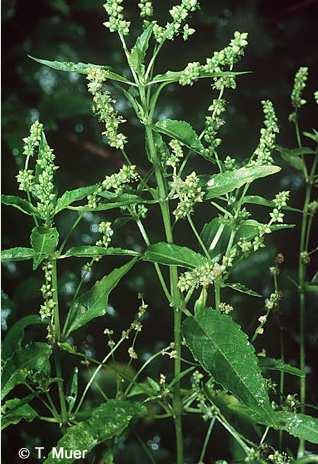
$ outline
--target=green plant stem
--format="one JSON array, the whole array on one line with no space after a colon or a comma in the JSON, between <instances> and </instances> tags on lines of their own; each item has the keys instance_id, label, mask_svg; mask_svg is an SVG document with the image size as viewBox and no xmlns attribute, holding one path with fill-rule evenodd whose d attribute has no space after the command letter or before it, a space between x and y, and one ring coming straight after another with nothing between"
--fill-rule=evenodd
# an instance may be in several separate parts
<instances>
[{"instance_id":1,"label":"green plant stem","mask_svg":"<svg viewBox=\"0 0 318 464\"><path fill-rule=\"evenodd\" d=\"M187 215L187 218L193 232L201 247L209 261L211 259L207 249L204 244L197 230L194 225L194 224L190 215Z\"/></svg>"},{"instance_id":2,"label":"green plant stem","mask_svg":"<svg viewBox=\"0 0 318 464\"><path fill-rule=\"evenodd\" d=\"M60 323L59 310L58 295L57 272L57 264L56 259L51 259L52 269L52 281L54 306L54 327L53 325L54 332L53 334L55 343L59 343L61 335ZM54 356L58 387L58 391L60 403L61 413L61 418L64 424L67 420L67 411L65 397L64 388L63 384L64 384L62 372L61 362L59 349L55 349Z\"/></svg>"},{"instance_id":3,"label":"green plant stem","mask_svg":"<svg viewBox=\"0 0 318 464\"><path fill-rule=\"evenodd\" d=\"M219 280L217 278L214 282L215 298L215 309L219 309L221 297L221 285Z\"/></svg>"},{"instance_id":4,"label":"green plant stem","mask_svg":"<svg viewBox=\"0 0 318 464\"><path fill-rule=\"evenodd\" d=\"M157 263L153 263L163 290L167 299L171 304L172 298L167 287L163 276L160 267ZM148 236L145 230L143 225L140 220L137 220L137 225L144 240L147 246L150 246L150 241Z\"/></svg>"},{"instance_id":5,"label":"green plant stem","mask_svg":"<svg viewBox=\"0 0 318 464\"><path fill-rule=\"evenodd\" d=\"M207 448L212 430L215 423L216 418L214 417L211 421L207 432L205 438L200 455L199 459L198 464L203 464L203 462Z\"/></svg>"},{"instance_id":6,"label":"green plant stem","mask_svg":"<svg viewBox=\"0 0 318 464\"><path fill-rule=\"evenodd\" d=\"M165 231L166 239L168 243L174 243L172 228L169 205L167 198L167 194L165 181L157 154L153 134L152 123L147 106L144 88L140 87L140 94L146 117L145 131L146 133L146 141L149 155L154 167L156 182L157 182L161 213ZM181 336L182 308L178 286L178 275L176 266L170 266L170 292L173 300L174 320L174 341L176 354L174 366L174 375L179 378L181 371ZM176 437L177 459L176 464L184 464L182 420L182 410L181 387L179 380L175 386L173 399L174 417Z\"/></svg>"}]
</instances>

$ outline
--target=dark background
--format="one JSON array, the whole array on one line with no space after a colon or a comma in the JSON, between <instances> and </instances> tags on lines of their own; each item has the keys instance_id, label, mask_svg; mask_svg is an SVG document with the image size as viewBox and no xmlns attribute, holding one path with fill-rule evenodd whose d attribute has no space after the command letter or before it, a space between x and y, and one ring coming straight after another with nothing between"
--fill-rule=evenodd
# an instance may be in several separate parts
<instances>
[{"instance_id":1,"label":"dark background","mask_svg":"<svg viewBox=\"0 0 318 464\"><path fill-rule=\"evenodd\" d=\"M58 166L57 181L59 192L92 183L119 168L123 161L120 155L107 146L101 136L101 128L91 112L91 104L83 78L45 68L27 58L28 54L43 58L109 64L121 72L128 71L116 35L108 32L101 23L106 20L101 0L39 0L35 2L6 0L2 4L3 36L3 96L2 119L3 149L3 193L17 194L15 175L21 163L22 137L26 136L30 124L38 117L45 125L48 139L55 152ZM273 99L282 130L277 140L281 146L294 147L296 143L293 129L287 119L291 110L289 97L295 72L299 66L310 66L310 75L306 95L309 102L302 112L301 127L310 131L317 121L312 95L317 88L317 36L318 2L314 0L272 1L201 0L202 10L195 14L191 22L198 31L189 42L179 40L165 47L157 70L182 69L188 61L201 61L228 43L235 30L250 33L246 55L238 67L253 72L238 79L238 91L228 91L226 96L230 101L222 136L224 141L220 152L241 159L248 157L257 144L263 117L259 101L265 98ZM75 342L80 349L90 351L98 358L104 357L106 340L101 330L108 326L119 330L129 325L138 304L137 291L142 291L151 310L136 349L142 358L170 342L171 312L166 306L151 266L137 266L128 279L111 297L112 316L106 320L99 320L77 334ZM280 323L283 328L286 359L297 366L298 348L298 296L289 279L296 278L300 215L287 214L288 222L296 224L295 230L275 233L268 241L268 246L236 271L237 279L265 295L271 293L272 285L269 269L277 252L283 253L285 260L279 280L284 294L280 314ZM29 264L11 263L3 268L3 330L24 315L39 311L41 273L32 273ZM170 86L160 100L161 116L188 120L199 131L209 102L213 97L208 83L201 82L191 87ZM23 422L4 433L4 459L6 463L17 462L16 450L22 446L43 445L52 446L57 438L57 431L52 427L38 423L28 424ZM136 430L151 450L157 463L173 463L174 437L172 423L142 423ZM306 312L306 333L308 376L308 403L317 404L317 334L318 312L317 302L310 296ZM270 199L281 189L290 189L292 206L301 208L303 200L303 178L294 170L285 165L283 173L257 183L256 191ZM3 208L3 248L28 245L32 224L28 217L8 208ZM123 126L129 140L128 150L131 160L139 166L146 166L142 132L125 101L118 96L119 107L130 123ZM262 303L250 297L228 294L225 298L235 306L235 317L250 334L253 330L258 316L263 313ZM207 425L201 419L185 418L187 462L193 463L198 457ZM217 426L207 454L207 460L239 458L238 452L228 436ZM122 440L116 462L125 463L150 462L135 436L131 433L126 441ZM72 238L71 243L93 243L96 239L95 226L103 217L112 220L117 216L102 214L88 214ZM65 303L70 300L79 275L81 262L75 261L60 266L61 294ZM264 347L270 356L279 356L279 325L275 316L255 345L258 352ZM134 225L130 223L117 229L113 243L128 247L137 247L142 245ZM129 18L132 22L132 42L139 32L136 1L126 1ZM147 374L155 378L173 367L166 358L148 370ZM153 241L162 239L160 219L154 211L150 213ZM65 232L75 219L72 213L64 213L57 218L60 231ZM94 278L120 263L120 259L106 259L98 267ZM155 6L157 18L165 18L171 3L167 1L156 1ZM193 246L187 226L180 225L178 242ZM214 216L214 210L199 209L198 224L203 224ZM298 392L297 379L287 376L285 394ZM107 390L113 381L110 372L105 372L100 380ZM285 436L284 449L295 451L295 441ZM73 358L67 358L64 368L69 374L75 364ZM195 160L193 168L206 170L206 166ZM311 275L318 264L312 262L310 266ZM266 220L264 214L256 210L260 220ZM121 360L126 361L128 356L123 351ZM311 407L309 413L316 413Z\"/></svg>"}]
</instances>

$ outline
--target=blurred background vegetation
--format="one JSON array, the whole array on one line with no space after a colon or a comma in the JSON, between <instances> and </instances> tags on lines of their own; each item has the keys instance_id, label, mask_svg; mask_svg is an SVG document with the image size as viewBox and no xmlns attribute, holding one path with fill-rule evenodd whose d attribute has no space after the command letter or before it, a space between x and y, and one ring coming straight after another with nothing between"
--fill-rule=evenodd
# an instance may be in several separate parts
<instances>
[{"instance_id":1,"label":"blurred background vegetation","mask_svg":"<svg viewBox=\"0 0 318 464\"><path fill-rule=\"evenodd\" d=\"M21 162L22 137L26 136L31 123L38 118L44 123L50 145L54 147L58 165L57 180L59 192L92 183L119 168L123 161L120 155L107 146L101 135L101 128L92 113L84 79L74 74L60 73L42 66L27 58L28 54L41 58L111 65L121 73L128 72L116 35L106 31L102 24L105 19L102 0L38 0L31 2L20 0L3 0L2 5L3 35L3 104L2 108L3 140L3 193L17 194L15 175ZM301 127L310 130L317 121L312 95L317 86L317 30L318 2L314 0L201 0L201 11L193 16L192 23L198 31L188 43L178 41L165 47L157 71L183 68L187 62L202 60L227 44L236 30L249 33L249 47L239 69L252 71L238 80L238 90L227 94L230 101L226 124L222 130L223 141L222 152L242 160L250 155L257 143L262 120L260 101L264 98L272 99L277 111L281 127L278 144L291 148L296 145L293 129L288 122L290 107L289 96L295 71L301 66L310 66L310 75L307 96L310 101L302 112ZM267 246L237 270L237 278L267 297L273 286L269 270L278 251L285 256L279 281L283 294L280 313L268 325L264 335L257 340L257 352L266 349L268 355L277 357L280 351L280 333L283 333L286 360L297 366L298 348L298 298L290 279L296 277L300 214L288 214L287 221L296 225L296 229L276 233L270 239ZM77 334L74 341L78 348L99 358L105 353L106 340L102 330L107 326L120 333L121 329L129 325L138 306L137 293L142 292L151 310L136 348L142 361L170 341L171 313L165 303L151 266L139 265L111 299L110 316L91 325ZM3 297L2 328L4 333L13 322L24 315L38 311L40 299L41 272L32 273L29 264L9 263L3 270ZM208 83L201 82L191 87L170 86L160 100L160 116L189 120L197 130L201 127L212 93ZM22 423L5 432L4 463L16 462L16 450L22 446L43 445L52 446L58 438L53 426ZM174 451L174 433L172 424L148 422L140 425L137 430L158 464L171 462ZM311 295L307 306L306 331L309 394L308 403L317 405L318 305ZM291 205L300 209L303 201L303 180L299 173L285 165L282 174L257 182L256 191L270 199L281 189L291 190ZM3 248L29 245L29 235L32 225L28 217L8 208L3 208ZM250 334L264 308L260 300L238 294L227 294L226 299L235 306L235 317ZM118 107L130 124L124 125L129 141L129 157L139 166L145 166L142 131L126 102L118 95ZM187 462L192 463L197 459L207 425L200 418L185 418ZM212 463L215 458L240 459L239 451L225 433L218 428L213 433L207 461ZM121 438L116 462L131 464L149 462L142 445L132 433L126 440ZM61 294L66 305L73 295L82 263L75 261L61 264L60 272ZM117 215L88 214L72 238L72 243L93 243L96 239L96 225L104 216L113 221ZM139 248L142 244L133 223L117 221L114 245ZM126 2L128 18L132 21L132 43L140 31L136 0ZM157 378L161 372L172 368L171 361L163 360L154 364L147 374ZM151 225L153 241L162 239L160 219L151 211ZM98 265L95 277L109 271L120 260L107 258ZM59 216L59 230L66 231L75 219L71 212ZM157 18L165 18L171 2L154 1ZM297 379L287 376L285 394L298 392ZM100 381L104 388L109 390L113 382L111 371L105 370ZM199 209L201 225L213 217L215 210ZM190 231L181 226L179 242L191 244ZM64 366L68 375L76 364L70 356ZM294 450L293 442L284 437L284 448ZM88 376L91 368L83 366L82 372ZM90 401L101 401L95 391ZM194 160L195 169L207 168ZM127 360L127 354L122 352L122 361ZM311 263L312 274L316 265Z\"/></svg>"}]
</instances>

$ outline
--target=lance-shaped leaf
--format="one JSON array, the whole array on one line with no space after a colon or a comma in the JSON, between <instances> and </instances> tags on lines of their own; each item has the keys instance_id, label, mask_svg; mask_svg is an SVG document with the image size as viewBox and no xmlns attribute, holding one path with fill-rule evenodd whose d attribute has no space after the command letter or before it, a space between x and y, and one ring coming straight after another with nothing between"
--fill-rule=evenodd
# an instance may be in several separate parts
<instances>
[{"instance_id":1,"label":"lance-shaped leaf","mask_svg":"<svg viewBox=\"0 0 318 464\"><path fill-rule=\"evenodd\" d=\"M40 226L33 229L31 233L31 244L33 248L34 252L33 261L33 269L36 269L43 260L51 255L56 249L58 242L59 236L58 232L56 228L46 228Z\"/></svg>"},{"instance_id":2,"label":"lance-shaped leaf","mask_svg":"<svg viewBox=\"0 0 318 464\"><path fill-rule=\"evenodd\" d=\"M32 248L22 247L15 247L10 249L4 250L1 251L1 259L3 262L18 261L23 261L33 259L34 255L34 251Z\"/></svg>"},{"instance_id":3,"label":"lance-shaped leaf","mask_svg":"<svg viewBox=\"0 0 318 464\"><path fill-rule=\"evenodd\" d=\"M21 343L24 336L25 328L31 325L36 325L44 323L39 316L34 314L35 315L30 315L22 318L15 323L9 330L6 336L3 341L2 346L1 354L3 359L5 360L8 358L13 356L17 350L21 349Z\"/></svg>"},{"instance_id":4,"label":"lance-shaped leaf","mask_svg":"<svg viewBox=\"0 0 318 464\"><path fill-rule=\"evenodd\" d=\"M109 79L129 84L131 85L130 81L126 78L114 72L108 67L94 64L84 63L63 62L59 61L53 61L42 59L37 58L30 56L30 58L39 63L46 66L59 71L72 72L87 75L90 69L94 68L101 69L107 72Z\"/></svg>"},{"instance_id":5,"label":"lance-shaped leaf","mask_svg":"<svg viewBox=\"0 0 318 464\"><path fill-rule=\"evenodd\" d=\"M305 440L311 443L318 444L318 418L303 414L298 414L291 412L284 411L280 411L275 413L276 419L278 423L278 427L287 431L289 434L301 439Z\"/></svg>"},{"instance_id":6,"label":"lance-shaped leaf","mask_svg":"<svg viewBox=\"0 0 318 464\"><path fill-rule=\"evenodd\" d=\"M278 166L270 165L263 165L261 166L257 166L245 167L238 169L234 171L230 171L214 175L207 183L207 188L206 199L209 199L223 195L252 182L257 179L272 175L280 171L280 169Z\"/></svg>"},{"instance_id":7,"label":"lance-shaped leaf","mask_svg":"<svg viewBox=\"0 0 318 464\"><path fill-rule=\"evenodd\" d=\"M57 452L65 450L71 451L76 450L82 451L86 450L89 452L98 444L110 439L123 433L133 419L140 417L146 414L146 407L139 403L125 400L109 400L109 401L93 410L88 420L81 422L74 426L68 428L65 434L58 442L55 447ZM63 454L59 455L62 457L54 457L51 452L43 464L69 464L73 462L73 459L69 459L63 458Z\"/></svg>"},{"instance_id":8,"label":"lance-shaped leaf","mask_svg":"<svg viewBox=\"0 0 318 464\"><path fill-rule=\"evenodd\" d=\"M150 24L137 39L136 42L129 55L129 63L132 68L133 69L138 72L144 63L146 53L148 49L150 39L152 34L153 28L153 24Z\"/></svg>"},{"instance_id":9,"label":"lance-shaped leaf","mask_svg":"<svg viewBox=\"0 0 318 464\"><path fill-rule=\"evenodd\" d=\"M173 244L169 244L165 242L160 242L149 246L143 256L143 260L165 265L174 265L189 268L193 268L202 265L206 263L206 258L198 253L195 252L189 248Z\"/></svg>"},{"instance_id":10,"label":"lance-shaped leaf","mask_svg":"<svg viewBox=\"0 0 318 464\"><path fill-rule=\"evenodd\" d=\"M4 205L11 206L18 209L19 210L28 215L36 214L36 210L30 202L24 199L14 195L1 195L1 201Z\"/></svg>"},{"instance_id":11,"label":"lance-shaped leaf","mask_svg":"<svg viewBox=\"0 0 318 464\"><path fill-rule=\"evenodd\" d=\"M3 398L17 385L22 384L31 372L43 372L49 375L50 369L50 364L49 359L52 353L52 347L45 343L39 342L34 342L17 351L14 356L5 363L2 376L2 382L1 397Z\"/></svg>"},{"instance_id":12,"label":"lance-shaped leaf","mask_svg":"<svg viewBox=\"0 0 318 464\"><path fill-rule=\"evenodd\" d=\"M105 276L99 281L98 280L91 289L79 296L71 307L70 312L68 325L65 330L67 336L72 332L85 325L89 322L97 317L105 315L107 311L108 298L110 293L133 266L136 262L137 258L135 258L119 268L115 268L111 273Z\"/></svg>"},{"instance_id":13,"label":"lance-shaped leaf","mask_svg":"<svg viewBox=\"0 0 318 464\"><path fill-rule=\"evenodd\" d=\"M96 191L97 186L96 185L92 185L90 186L82 187L72 190L64 192L64 194L59 198L58 199L56 204L55 213L57 213L68 207L70 205L77 201L81 200L86 197L90 194Z\"/></svg>"},{"instance_id":14,"label":"lance-shaped leaf","mask_svg":"<svg viewBox=\"0 0 318 464\"><path fill-rule=\"evenodd\" d=\"M70 248L62 257L61 255L59 259L71 257L91 257L114 256L139 256L139 253L133 250L124 249L120 248L115 248L111 247L107 248L98 246L78 246Z\"/></svg>"},{"instance_id":15,"label":"lance-shaped leaf","mask_svg":"<svg viewBox=\"0 0 318 464\"><path fill-rule=\"evenodd\" d=\"M25 397L27 398L19 399L18 398L7 400L3 406L4 413L1 422L1 431L11 425L14 425L18 423L22 420L24 420L28 422L32 422L38 415L36 411L28 404L30 397Z\"/></svg>"},{"instance_id":16,"label":"lance-shaped leaf","mask_svg":"<svg viewBox=\"0 0 318 464\"><path fill-rule=\"evenodd\" d=\"M267 392L264 379L261 374L254 348L249 342L247 336L241 329L239 325L228 316L211 309L201 310L195 317L188 317L183 324L183 332L186 343L195 358L202 366L224 389L230 391L244 404L253 410L262 421L266 420L267 424L275 424L272 409Z\"/></svg>"},{"instance_id":17,"label":"lance-shaped leaf","mask_svg":"<svg viewBox=\"0 0 318 464\"><path fill-rule=\"evenodd\" d=\"M204 151L204 147L200 141L198 136L192 127L188 122L168 119L164 119L166 120L158 121L154 127L155 130L178 140L186 146L195 152L202 154Z\"/></svg>"},{"instance_id":18,"label":"lance-shaped leaf","mask_svg":"<svg viewBox=\"0 0 318 464\"><path fill-rule=\"evenodd\" d=\"M305 166L304 161L301 157L303 155L308 153L305 149L297 149L295 150L300 150L298 153L293 150L286 149L282 147L277 147L277 151L278 150L281 157L281 158L294 168L299 171L303 172ZM309 149L309 153L313 152L314 154L314 152Z\"/></svg>"}]
</instances>

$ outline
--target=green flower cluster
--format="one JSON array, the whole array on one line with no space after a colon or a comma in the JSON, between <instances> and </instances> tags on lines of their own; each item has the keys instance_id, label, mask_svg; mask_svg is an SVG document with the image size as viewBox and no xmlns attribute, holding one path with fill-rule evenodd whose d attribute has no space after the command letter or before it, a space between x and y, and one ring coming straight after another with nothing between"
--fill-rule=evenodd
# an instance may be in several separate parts
<instances>
[{"instance_id":1,"label":"green flower cluster","mask_svg":"<svg viewBox=\"0 0 318 464\"><path fill-rule=\"evenodd\" d=\"M276 134L279 133L278 121L275 112L272 102L269 100L263 100L262 103L264 115L264 126L260 132L260 140L258 146L255 151L252 157L250 164L262 165L267 164L271 164L273 161L271 154L275 147Z\"/></svg>"},{"instance_id":2,"label":"green flower cluster","mask_svg":"<svg viewBox=\"0 0 318 464\"><path fill-rule=\"evenodd\" d=\"M103 24L112 32L117 32L120 34L125 35L129 34L130 22L125 20L123 13L123 5L122 7L123 0L107 0L104 7L110 19Z\"/></svg>"},{"instance_id":3,"label":"green flower cluster","mask_svg":"<svg viewBox=\"0 0 318 464\"><path fill-rule=\"evenodd\" d=\"M192 391L195 395L197 406L201 413L203 420L207 421L211 419L219 414L219 410L207 397L205 393L206 388L203 383L202 378L203 380L203 375L199 371L195 371L193 374L191 379ZM208 388L211 389L211 385L208 385Z\"/></svg>"},{"instance_id":4,"label":"green flower cluster","mask_svg":"<svg viewBox=\"0 0 318 464\"><path fill-rule=\"evenodd\" d=\"M221 115L225 112L226 107L226 103L225 99L214 99L208 110L210 114L206 115L205 122L204 139L208 145L206 151L208 155L220 145L222 141L221 138L217 137L217 134L220 128L224 125L225 122Z\"/></svg>"},{"instance_id":5,"label":"green flower cluster","mask_svg":"<svg viewBox=\"0 0 318 464\"><path fill-rule=\"evenodd\" d=\"M43 125L38 121L36 121L31 127L29 136L23 139L24 145L23 150L23 154L26 156L33 156L35 151L39 146L41 140L41 136L43 131Z\"/></svg>"},{"instance_id":6,"label":"green flower cluster","mask_svg":"<svg viewBox=\"0 0 318 464\"><path fill-rule=\"evenodd\" d=\"M54 192L54 171L59 168L54 164L55 158L54 152L49 146L46 140L43 130L43 125L36 121L31 127L29 136L23 139L25 143L23 151L28 157L34 155L35 151L38 150L38 157L36 161L36 167L35 172L27 167L27 162L24 169L20 170L17 176L17 181L19 185L19 190L32 194L37 200L36 208L39 215L47 224L54 215L56 194Z\"/></svg>"},{"instance_id":7,"label":"green flower cluster","mask_svg":"<svg viewBox=\"0 0 318 464\"><path fill-rule=\"evenodd\" d=\"M231 70L236 62L244 55L248 34L236 31L233 38L228 46L223 49L224 50L214 52L213 56L207 59L204 66L197 62L189 63L185 69L181 73L179 80L180 85L191 85L198 79L200 75L204 75L224 72L227 68ZM215 89L230 88L235 88L236 86L234 77L224 76L213 78L213 85Z\"/></svg>"},{"instance_id":8,"label":"green flower cluster","mask_svg":"<svg viewBox=\"0 0 318 464\"><path fill-rule=\"evenodd\" d=\"M52 315L55 304L53 296L54 292L52 281L52 275L53 265L49 262L45 262L42 267L42 269L44 272L44 282L41 288L41 291L44 301L40 308L40 313L41 319L51 319Z\"/></svg>"},{"instance_id":9,"label":"green flower cluster","mask_svg":"<svg viewBox=\"0 0 318 464\"><path fill-rule=\"evenodd\" d=\"M176 168L183 157L183 150L182 145L178 140L174 139L172 139L169 144L170 147L172 151L169 155L166 161L166 165Z\"/></svg>"},{"instance_id":10,"label":"green flower cluster","mask_svg":"<svg viewBox=\"0 0 318 464\"><path fill-rule=\"evenodd\" d=\"M174 214L177 220L181 219L192 213L195 204L203 201L204 192L202 190L199 184L199 179L194 171L191 174L187 176L185 180L183 180L179 177L175 176L173 181L172 190L174 192L176 192L179 202L176 209L175 208Z\"/></svg>"},{"instance_id":11,"label":"green flower cluster","mask_svg":"<svg viewBox=\"0 0 318 464\"><path fill-rule=\"evenodd\" d=\"M295 76L293 89L291 95L291 101L293 106L296 110L301 108L306 102L306 100L302 98L302 93L304 89L306 86L306 82L308 78L308 67L300 67Z\"/></svg>"},{"instance_id":12,"label":"green flower cluster","mask_svg":"<svg viewBox=\"0 0 318 464\"><path fill-rule=\"evenodd\" d=\"M95 67L91 67L88 73L87 78L89 82L88 87L88 91L93 95L94 111L98 116L100 120L105 126L105 130L103 133L107 138L109 145L115 148L123 150L127 139L123 134L119 132L119 125L126 121L119 115L118 115L114 107L115 102L108 91L103 90L103 83L107 80L108 74L107 70L105 70Z\"/></svg>"},{"instance_id":13,"label":"green flower cluster","mask_svg":"<svg viewBox=\"0 0 318 464\"><path fill-rule=\"evenodd\" d=\"M169 12L172 18L172 21L167 23L165 26L161 26L156 23L155 22L153 30L154 36L158 43L162 43L166 40L172 40L179 35L182 34L183 40L187 40L195 31L194 29L189 27L189 25L185 23L190 13L194 11L199 8L198 0L181 0L181 2L179 5L175 5Z\"/></svg>"},{"instance_id":14,"label":"green flower cluster","mask_svg":"<svg viewBox=\"0 0 318 464\"><path fill-rule=\"evenodd\" d=\"M314 98L316 103L318 104L318 91L315 91L314 94Z\"/></svg>"},{"instance_id":15,"label":"green flower cluster","mask_svg":"<svg viewBox=\"0 0 318 464\"><path fill-rule=\"evenodd\" d=\"M107 248L109 244L111 241L113 234L113 229L111 228L111 224L110 222L106 222L102 221L104 222L99 223L99 232L101 235L101 239L99 239L96 243L97 246L99 246Z\"/></svg>"},{"instance_id":16,"label":"green flower cluster","mask_svg":"<svg viewBox=\"0 0 318 464\"><path fill-rule=\"evenodd\" d=\"M270 221L266 224L260 224L258 234L252 239L243 239L238 241L238 246L245 255L247 255L254 251L255 252L264 247L264 243L265 235L271 233L271 225L274 223L283 223L284 215L282 210L287 204L289 197L290 191L282 191L276 195L273 201L275 206L273 210L270 214Z\"/></svg>"},{"instance_id":17,"label":"green flower cluster","mask_svg":"<svg viewBox=\"0 0 318 464\"><path fill-rule=\"evenodd\" d=\"M54 183L54 171L59 168L54 164L55 156L53 151L46 142L44 134L43 135L43 142L37 162L35 181L32 191L33 195L38 199L37 206L37 210L40 216L48 223L54 214L56 197Z\"/></svg>"},{"instance_id":18,"label":"green flower cluster","mask_svg":"<svg viewBox=\"0 0 318 464\"><path fill-rule=\"evenodd\" d=\"M131 183L135 182L139 179L139 175L137 169L135 165L123 165L119 172L105 177L103 181L97 186L96 190L92 194L88 196L88 206L91 208L96 208L98 204L99 200L99 195L103 192L108 191L112 191L117 195L121 194L126 186Z\"/></svg>"},{"instance_id":19,"label":"green flower cluster","mask_svg":"<svg viewBox=\"0 0 318 464\"><path fill-rule=\"evenodd\" d=\"M146 0L140 0L138 4L138 6L140 10L140 14L141 18L143 18L146 25L148 23L148 19L152 17L153 15L153 8L152 1Z\"/></svg>"},{"instance_id":20,"label":"green flower cluster","mask_svg":"<svg viewBox=\"0 0 318 464\"><path fill-rule=\"evenodd\" d=\"M194 269L186 272L180 275L178 282L178 287L182 293L184 292L202 287L206 288L214 283L215 280L221 277L225 270L225 266L217 263L207 263Z\"/></svg>"}]
</instances>

